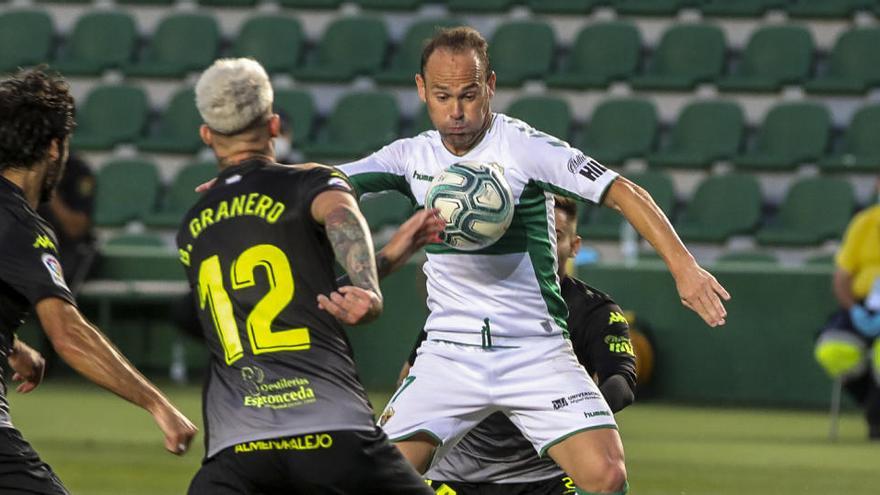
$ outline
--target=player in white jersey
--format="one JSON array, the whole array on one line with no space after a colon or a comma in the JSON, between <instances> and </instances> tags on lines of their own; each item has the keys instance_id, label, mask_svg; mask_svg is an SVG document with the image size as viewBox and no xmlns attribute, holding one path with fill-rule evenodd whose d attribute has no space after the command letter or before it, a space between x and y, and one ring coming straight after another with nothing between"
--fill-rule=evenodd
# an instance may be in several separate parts
<instances>
[{"instance_id":1,"label":"player in white jersey","mask_svg":"<svg viewBox=\"0 0 880 495\"><path fill-rule=\"evenodd\" d=\"M418 360L379 420L406 457L423 472L433 456L440 456L476 424L493 412L503 411L542 455L548 454L573 478L581 493L627 493L623 449L611 412L595 385L578 364L566 335L566 310L556 274L553 193L618 209L659 252L672 272L683 303L712 326L723 324L726 313L722 301L730 297L721 285L693 259L647 192L560 140L537 131L521 121L490 111L490 100L494 94L495 76L489 65L485 40L472 28L441 30L425 47L416 85L437 130L394 142L366 158L341 167L361 194L397 188L421 207L432 178L448 166L464 159L501 164L516 202L513 222L504 236L492 246L475 252L463 252L440 246L429 246L426 268L430 316L426 324L428 339L421 347ZM558 397L575 398L562 404Z\"/></svg>"}]
</instances>

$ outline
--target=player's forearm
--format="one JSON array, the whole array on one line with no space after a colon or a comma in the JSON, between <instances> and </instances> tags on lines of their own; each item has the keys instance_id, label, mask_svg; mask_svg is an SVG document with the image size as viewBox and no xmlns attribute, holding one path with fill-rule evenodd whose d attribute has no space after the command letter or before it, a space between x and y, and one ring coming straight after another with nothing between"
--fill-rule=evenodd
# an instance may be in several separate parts
<instances>
[{"instance_id":1,"label":"player's forearm","mask_svg":"<svg viewBox=\"0 0 880 495\"><path fill-rule=\"evenodd\" d=\"M600 390L613 413L618 412L634 402L634 391L627 379L620 375L615 374L606 379L600 386Z\"/></svg>"},{"instance_id":2,"label":"player's forearm","mask_svg":"<svg viewBox=\"0 0 880 495\"><path fill-rule=\"evenodd\" d=\"M852 276L847 272L841 269L837 269L834 274L832 283L833 291L838 302L843 309L848 309L857 303L856 299L852 291Z\"/></svg>"},{"instance_id":3,"label":"player's forearm","mask_svg":"<svg viewBox=\"0 0 880 495\"><path fill-rule=\"evenodd\" d=\"M77 317L57 325L44 326L52 344L59 356L78 373L98 385L151 412L168 403L164 395L143 376L100 331L84 319L77 311Z\"/></svg>"},{"instance_id":4,"label":"player's forearm","mask_svg":"<svg viewBox=\"0 0 880 495\"><path fill-rule=\"evenodd\" d=\"M347 273L352 285L374 291L377 295L381 294L378 283L377 262L375 258L368 226L362 216L353 208L347 205L340 205L329 212L325 218L325 227L328 237L337 259Z\"/></svg>"},{"instance_id":5,"label":"player's forearm","mask_svg":"<svg viewBox=\"0 0 880 495\"><path fill-rule=\"evenodd\" d=\"M630 223L657 251L662 257L674 275L683 267L693 265L695 260L676 233L668 219L647 191L623 177L619 177L611 186L604 205L619 210Z\"/></svg>"}]
</instances>

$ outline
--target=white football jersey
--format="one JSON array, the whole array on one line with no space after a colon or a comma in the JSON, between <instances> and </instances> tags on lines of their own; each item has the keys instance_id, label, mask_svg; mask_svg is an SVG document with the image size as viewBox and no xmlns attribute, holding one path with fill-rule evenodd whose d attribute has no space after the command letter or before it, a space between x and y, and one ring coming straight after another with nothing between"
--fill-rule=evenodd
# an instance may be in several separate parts
<instances>
[{"instance_id":1,"label":"white football jersey","mask_svg":"<svg viewBox=\"0 0 880 495\"><path fill-rule=\"evenodd\" d=\"M429 339L484 346L518 346L525 343L524 339L566 335L567 309L561 295L557 274L555 220L552 194L558 194L599 204L617 174L560 140L537 130L519 120L496 112L490 129L480 143L462 157L447 151L436 129L411 138L397 140L365 158L339 167L351 178L359 194L395 189L410 197L419 207L423 207L426 194L435 175L454 163L465 160L498 163L502 168L515 200L514 219L504 236L490 247L475 251L454 250L444 245L428 245L426 266L429 315L425 328Z\"/></svg>"}]
</instances>

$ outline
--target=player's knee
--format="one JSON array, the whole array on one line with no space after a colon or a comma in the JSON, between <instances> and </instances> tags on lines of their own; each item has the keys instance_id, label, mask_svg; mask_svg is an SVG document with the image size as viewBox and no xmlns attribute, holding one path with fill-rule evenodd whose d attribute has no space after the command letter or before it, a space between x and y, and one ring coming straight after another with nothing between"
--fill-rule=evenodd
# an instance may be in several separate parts
<instances>
[{"instance_id":1,"label":"player's knee","mask_svg":"<svg viewBox=\"0 0 880 495\"><path fill-rule=\"evenodd\" d=\"M616 494L625 493L625 488L627 484L627 475L625 465L622 458L614 457L607 457L601 461L591 465L591 469L585 473L580 473L573 476L576 485L581 489L581 493L598 494Z\"/></svg>"},{"instance_id":2,"label":"player's knee","mask_svg":"<svg viewBox=\"0 0 880 495\"><path fill-rule=\"evenodd\" d=\"M829 376L836 378L846 378L858 375L864 372L867 364L865 358L865 347L861 339L847 332L835 331L830 331L822 334L815 347L814 354L817 361Z\"/></svg>"}]
</instances>

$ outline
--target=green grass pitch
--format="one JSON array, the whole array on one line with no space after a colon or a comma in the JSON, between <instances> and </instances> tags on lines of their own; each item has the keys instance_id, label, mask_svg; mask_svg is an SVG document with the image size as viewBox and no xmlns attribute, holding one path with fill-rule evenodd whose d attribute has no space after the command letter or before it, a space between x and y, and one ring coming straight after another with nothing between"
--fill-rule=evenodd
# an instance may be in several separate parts
<instances>
[{"instance_id":1,"label":"green grass pitch","mask_svg":"<svg viewBox=\"0 0 880 495\"><path fill-rule=\"evenodd\" d=\"M880 444L866 442L864 423L856 412L842 415L839 441L833 444L828 441L828 413L730 408L704 408L638 403L618 416L625 447L632 495L804 495L875 495L880 485ZM201 461L203 439L200 434L192 451L181 459L163 451L160 434L147 413L97 388L76 382L46 383L27 397L10 390L13 420L46 461L50 463L74 495L182 495ZM166 386L162 387L192 419L201 421L199 388ZM375 395L376 407L382 406L388 395Z\"/></svg>"}]
</instances>

